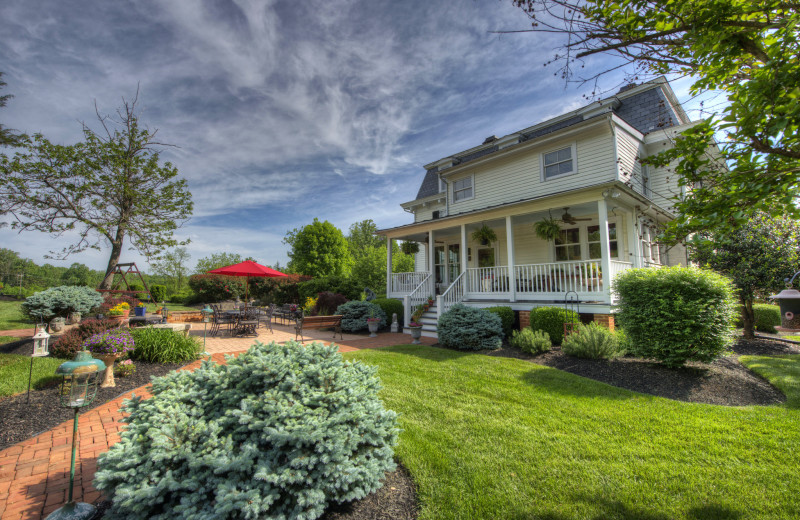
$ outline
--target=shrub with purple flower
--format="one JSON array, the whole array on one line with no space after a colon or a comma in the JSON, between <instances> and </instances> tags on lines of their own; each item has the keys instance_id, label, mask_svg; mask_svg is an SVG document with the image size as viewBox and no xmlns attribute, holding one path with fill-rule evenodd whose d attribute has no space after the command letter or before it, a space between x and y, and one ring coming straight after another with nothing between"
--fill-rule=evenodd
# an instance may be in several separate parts
<instances>
[{"instance_id":1,"label":"shrub with purple flower","mask_svg":"<svg viewBox=\"0 0 800 520\"><path fill-rule=\"evenodd\" d=\"M84 349L96 354L124 354L134 350L134 339L128 330L119 328L104 332L100 334L96 334L88 338L83 344Z\"/></svg>"}]
</instances>

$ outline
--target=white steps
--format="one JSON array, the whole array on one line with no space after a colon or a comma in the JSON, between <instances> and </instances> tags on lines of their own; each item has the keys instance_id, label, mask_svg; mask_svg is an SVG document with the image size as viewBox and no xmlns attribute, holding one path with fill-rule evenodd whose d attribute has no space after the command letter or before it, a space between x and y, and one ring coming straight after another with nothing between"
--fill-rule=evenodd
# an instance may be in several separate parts
<instances>
[{"instance_id":1,"label":"white steps","mask_svg":"<svg viewBox=\"0 0 800 520\"><path fill-rule=\"evenodd\" d=\"M421 324L423 325L421 335L427 337L438 338L437 329L438 316L437 311L437 306L433 305L423 314L420 320Z\"/></svg>"}]
</instances>

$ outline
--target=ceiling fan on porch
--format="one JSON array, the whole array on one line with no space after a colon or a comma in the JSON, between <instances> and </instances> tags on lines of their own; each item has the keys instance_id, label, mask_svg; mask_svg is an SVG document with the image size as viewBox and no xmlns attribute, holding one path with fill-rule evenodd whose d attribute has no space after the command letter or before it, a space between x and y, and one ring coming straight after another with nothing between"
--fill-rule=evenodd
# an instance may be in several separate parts
<instances>
[{"instance_id":1,"label":"ceiling fan on porch","mask_svg":"<svg viewBox=\"0 0 800 520\"><path fill-rule=\"evenodd\" d=\"M568 211L569 207L564 207L564 214L559 219L566 224L573 225L580 221L591 221L591 218L577 218L571 215Z\"/></svg>"}]
</instances>

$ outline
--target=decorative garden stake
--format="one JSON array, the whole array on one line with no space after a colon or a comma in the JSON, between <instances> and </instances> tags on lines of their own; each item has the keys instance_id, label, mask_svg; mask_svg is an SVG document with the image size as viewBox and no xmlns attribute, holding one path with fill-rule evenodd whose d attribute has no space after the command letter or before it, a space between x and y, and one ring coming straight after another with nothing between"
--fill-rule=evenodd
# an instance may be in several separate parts
<instances>
[{"instance_id":1,"label":"decorative garden stake","mask_svg":"<svg viewBox=\"0 0 800 520\"><path fill-rule=\"evenodd\" d=\"M98 374L107 367L101 360L92 358L88 351L80 351L72 361L65 362L57 368L56 373L62 376L61 392L60 393L62 406L73 408L74 412L71 462L70 471L70 482L68 490L68 500L65 505L48 516L46 520L81 520L91 518L95 513L95 507L90 504L73 501L73 493L79 412L80 408L90 405L94 399L97 391Z\"/></svg>"},{"instance_id":2,"label":"decorative garden stake","mask_svg":"<svg viewBox=\"0 0 800 520\"><path fill-rule=\"evenodd\" d=\"M207 324L209 323L211 315L213 314L213 309L207 304L201 311L202 316L202 320L204 324L203 347L203 353L200 355L206 356L210 355L206 349L206 334Z\"/></svg>"},{"instance_id":3,"label":"decorative garden stake","mask_svg":"<svg viewBox=\"0 0 800 520\"><path fill-rule=\"evenodd\" d=\"M33 359L36 357L43 357L49 355L49 340L50 336L46 331L43 322L36 330L36 332L33 337L33 349L30 366L28 391L27 396L27 404L30 404L30 393L32 377Z\"/></svg>"},{"instance_id":4,"label":"decorative garden stake","mask_svg":"<svg viewBox=\"0 0 800 520\"><path fill-rule=\"evenodd\" d=\"M780 335L795 335L800 333L800 291L792 288L792 283L797 276L800 275L800 270L790 279L785 279L786 285L786 289L775 295L770 296L770 299L776 300L780 306L781 320L781 326L776 328Z\"/></svg>"}]
</instances>

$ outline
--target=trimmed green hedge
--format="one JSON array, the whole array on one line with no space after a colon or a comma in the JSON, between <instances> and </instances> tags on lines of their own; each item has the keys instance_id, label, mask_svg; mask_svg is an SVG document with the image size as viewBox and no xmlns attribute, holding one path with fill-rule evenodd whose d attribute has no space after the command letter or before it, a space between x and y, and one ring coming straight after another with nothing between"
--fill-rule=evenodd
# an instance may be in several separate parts
<instances>
[{"instance_id":1,"label":"trimmed green hedge","mask_svg":"<svg viewBox=\"0 0 800 520\"><path fill-rule=\"evenodd\" d=\"M754 304L753 308L755 320L754 326L757 331L768 333L775 333L778 331L774 328L781 325L780 307L776 305L766 304Z\"/></svg>"},{"instance_id":2,"label":"trimmed green hedge","mask_svg":"<svg viewBox=\"0 0 800 520\"><path fill-rule=\"evenodd\" d=\"M736 296L736 290L729 279L715 272L691 267L666 267L658 269L630 269L617 276L613 285L618 297L616 319L629 337L633 354L643 357L656 359L671 367L681 366L688 361L711 362L722 354L733 342L735 330L734 325L739 306Z\"/></svg>"},{"instance_id":3,"label":"trimmed green hedge","mask_svg":"<svg viewBox=\"0 0 800 520\"><path fill-rule=\"evenodd\" d=\"M404 322L404 314L403 303L396 299L390 298L378 298L370 302L381 307L385 313L387 318L387 326L391 325L392 314L396 313L400 328Z\"/></svg>"},{"instance_id":4,"label":"trimmed green hedge","mask_svg":"<svg viewBox=\"0 0 800 520\"><path fill-rule=\"evenodd\" d=\"M559 345L562 343L564 335L564 323L569 322L581 323L579 314L573 311L568 311L562 307L557 307L547 306L533 308L530 313L530 326L533 331L542 330L548 334L553 344Z\"/></svg>"},{"instance_id":5,"label":"trimmed green hedge","mask_svg":"<svg viewBox=\"0 0 800 520\"><path fill-rule=\"evenodd\" d=\"M484 310L495 314L500 317L505 338L510 338L514 329L514 324L515 318L513 308L506 306L496 306L492 307L484 308Z\"/></svg>"}]
</instances>

